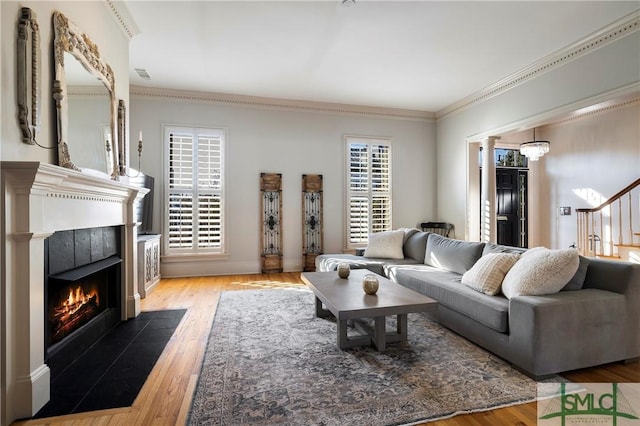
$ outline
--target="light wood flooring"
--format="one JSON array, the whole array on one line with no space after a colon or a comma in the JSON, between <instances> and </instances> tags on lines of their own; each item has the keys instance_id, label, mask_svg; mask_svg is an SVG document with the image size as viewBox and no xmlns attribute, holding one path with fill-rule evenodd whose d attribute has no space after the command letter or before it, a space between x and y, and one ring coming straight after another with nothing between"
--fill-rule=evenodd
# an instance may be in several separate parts
<instances>
[{"instance_id":1,"label":"light wood flooring","mask_svg":"<svg viewBox=\"0 0 640 426\"><path fill-rule=\"evenodd\" d=\"M278 274L164 279L148 297L142 300L141 306L144 311L167 309L189 308L182 322L169 342L134 403L131 407L77 414L45 419L14 422L13 425L56 425L77 426L100 425L181 425L185 423L198 375L204 351L220 293L227 290L264 289L303 286L299 273L284 273ZM535 425L537 416L535 403L521 405L479 413L458 416L428 424L437 426L520 425ZM615 364L568 373L563 375L574 382L640 382L640 363Z\"/></svg>"}]
</instances>

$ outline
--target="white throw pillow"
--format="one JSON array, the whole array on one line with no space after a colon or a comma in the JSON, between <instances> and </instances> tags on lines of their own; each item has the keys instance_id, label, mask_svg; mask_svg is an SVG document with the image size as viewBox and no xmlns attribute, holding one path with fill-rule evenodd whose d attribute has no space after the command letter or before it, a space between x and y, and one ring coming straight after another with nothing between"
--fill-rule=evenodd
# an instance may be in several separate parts
<instances>
[{"instance_id":1,"label":"white throw pillow","mask_svg":"<svg viewBox=\"0 0 640 426\"><path fill-rule=\"evenodd\" d=\"M388 231L369 234L368 239L368 244L364 253L364 257L373 258L404 259L403 246L403 242L405 234L403 230L397 230L395 231Z\"/></svg>"},{"instance_id":2,"label":"white throw pillow","mask_svg":"<svg viewBox=\"0 0 640 426\"><path fill-rule=\"evenodd\" d=\"M575 274L579 265L579 257L576 249L551 250L543 247L536 247L525 252L506 275L502 284L502 292L508 298L524 295L538 295L553 294L559 292Z\"/></svg>"},{"instance_id":3,"label":"white throw pillow","mask_svg":"<svg viewBox=\"0 0 640 426\"><path fill-rule=\"evenodd\" d=\"M518 260L520 256L519 254L503 253L490 253L483 256L476 262L472 268L463 274L461 282L471 288L488 295L495 295L499 293L503 280L508 272Z\"/></svg>"}]
</instances>

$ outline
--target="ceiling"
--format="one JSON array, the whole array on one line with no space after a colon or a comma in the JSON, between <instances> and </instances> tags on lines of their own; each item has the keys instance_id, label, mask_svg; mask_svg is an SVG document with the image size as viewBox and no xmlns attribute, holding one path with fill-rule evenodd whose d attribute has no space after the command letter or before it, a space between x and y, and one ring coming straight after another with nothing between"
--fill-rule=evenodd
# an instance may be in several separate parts
<instances>
[{"instance_id":1,"label":"ceiling","mask_svg":"<svg viewBox=\"0 0 640 426\"><path fill-rule=\"evenodd\" d=\"M347 7L340 0L322 1L238 1L128 1L124 3L140 32L131 39L130 48L130 85L277 98L397 108L436 112L469 95L583 38L639 8L637 1L507 1L497 2L475 1L387 1L359 0ZM135 72L135 68L146 69L152 80L144 80Z\"/></svg>"}]
</instances>

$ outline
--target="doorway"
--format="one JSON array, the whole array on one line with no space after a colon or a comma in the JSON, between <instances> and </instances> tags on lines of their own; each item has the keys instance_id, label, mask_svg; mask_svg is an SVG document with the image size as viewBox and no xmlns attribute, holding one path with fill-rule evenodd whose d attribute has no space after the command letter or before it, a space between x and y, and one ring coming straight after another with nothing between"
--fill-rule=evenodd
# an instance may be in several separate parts
<instances>
[{"instance_id":1,"label":"doorway","mask_svg":"<svg viewBox=\"0 0 640 426\"><path fill-rule=\"evenodd\" d=\"M496 171L496 214L497 222L496 227L498 244L519 247L527 247L527 171L519 169L499 168Z\"/></svg>"},{"instance_id":2,"label":"doorway","mask_svg":"<svg viewBox=\"0 0 640 426\"><path fill-rule=\"evenodd\" d=\"M520 154L518 149L495 148L496 168L496 244L526 248L528 247L528 165L527 158ZM480 194L482 190L482 166L479 170ZM480 164L482 164L482 149L480 148Z\"/></svg>"}]
</instances>

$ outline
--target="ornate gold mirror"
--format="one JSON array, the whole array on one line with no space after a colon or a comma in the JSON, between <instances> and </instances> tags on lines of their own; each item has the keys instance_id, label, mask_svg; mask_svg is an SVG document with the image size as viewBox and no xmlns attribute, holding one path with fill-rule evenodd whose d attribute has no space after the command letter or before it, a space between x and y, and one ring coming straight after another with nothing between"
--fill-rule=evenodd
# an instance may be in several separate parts
<instances>
[{"instance_id":1,"label":"ornate gold mirror","mask_svg":"<svg viewBox=\"0 0 640 426\"><path fill-rule=\"evenodd\" d=\"M53 95L56 107L57 119L58 162L60 166L78 170L90 171L95 170L109 175L116 180L119 175L118 168L119 139L115 124L117 110L114 75L110 66L101 59L98 48L85 33L80 30L61 13L55 11L53 18L55 36L54 41L55 77L53 84Z\"/></svg>"}]
</instances>

